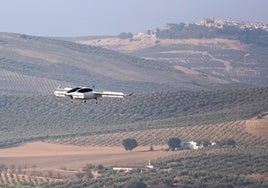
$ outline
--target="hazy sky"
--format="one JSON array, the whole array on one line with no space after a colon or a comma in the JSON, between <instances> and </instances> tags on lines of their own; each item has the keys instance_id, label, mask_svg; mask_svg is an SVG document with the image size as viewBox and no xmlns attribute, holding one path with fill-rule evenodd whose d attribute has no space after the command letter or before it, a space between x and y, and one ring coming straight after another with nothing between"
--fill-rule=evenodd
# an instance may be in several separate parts
<instances>
[{"instance_id":1,"label":"hazy sky","mask_svg":"<svg viewBox=\"0 0 268 188\"><path fill-rule=\"evenodd\" d=\"M117 35L121 32L133 32L131 33L145 32L149 29L161 28L167 23L179 23L184 22L186 24L199 21L200 19L214 16L218 19L224 19L248 21L254 21L268 23L268 0L0 0L0 32L8 32L19 33L42 36L77 36L100 35Z\"/></svg>"}]
</instances>

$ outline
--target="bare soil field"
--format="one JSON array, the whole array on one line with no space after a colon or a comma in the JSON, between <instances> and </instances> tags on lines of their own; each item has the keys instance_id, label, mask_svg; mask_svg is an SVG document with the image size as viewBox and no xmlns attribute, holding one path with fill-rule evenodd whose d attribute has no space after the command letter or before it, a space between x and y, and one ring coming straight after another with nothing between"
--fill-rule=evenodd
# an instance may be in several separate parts
<instances>
[{"instance_id":1,"label":"bare soil field","mask_svg":"<svg viewBox=\"0 0 268 188\"><path fill-rule=\"evenodd\" d=\"M252 119L247 122L246 131L251 134L253 135L262 137L268 139L268 111L266 116L265 114L264 116Z\"/></svg>"},{"instance_id":2,"label":"bare soil field","mask_svg":"<svg viewBox=\"0 0 268 188\"><path fill-rule=\"evenodd\" d=\"M103 147L81 146L75 146L67 145L55 144L40 142L35 142L31 143L27 143L23 145L17 147L1 149L0 152L0 164L4 164L8 166L12 165L19 166L23 166L27 165L29 167L35 166L35 171L53 171L61 169L80 169L87 164L91 164L96 165L101 164L105 166L124 165L132 165L138 162L150 160L155 158L162 157L172 154L171 152L167 152L161 151L161 148L167 148L167 146L158 146L154 147L154 151L149 151L149 147L139 146L132 151L127 151L122 147L117 146L113 147Z\"/></svg>"},{"instance_id":3,"label":"bare soil field","mask_svg":"<svg viewBox=\"0 0 268 188\"><path fill-rule=\"evenodd\" d=\"M109 38L88 40L84 40L76 41L81 44L82 44L99 46L112 49L114 50L116 49L120 51L129 51L129 52L151 47L155 45L160 42L163 46L171 45L176 44L199 45L216 46L225 49L233 49L237 50L244 49L245 45L241 44L240 42L236 40L222 39L218 38L214 39L160 39L153 35L139 34L135 35L134 35L132 39L125 39L115 38L117 37Z\"/></svg>"},{"instance_id":4,"label":"bare soil field","mask_svg":"<svg viewBox=\"0 0 268 188\"><path fill-rule=\"evenodd\" d=\"M253 179L257 179L268 180L268 175L266 174L250 174L252 175L247 175L248 178Z\"/></svg>"}]
</instances>

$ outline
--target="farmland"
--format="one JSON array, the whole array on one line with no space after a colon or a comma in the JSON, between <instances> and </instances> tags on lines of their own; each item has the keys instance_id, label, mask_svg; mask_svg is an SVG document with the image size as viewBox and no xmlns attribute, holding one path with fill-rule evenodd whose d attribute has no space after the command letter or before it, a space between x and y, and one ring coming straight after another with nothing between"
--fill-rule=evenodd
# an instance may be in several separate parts
<instances>
[{"instance_id":1,"label":"farmland","mask_svg":"<svg viewBox=\"0 0 268 188\"><path fill-rule=\"evenodd\" d=\"M144 94L137 94L123 100L104 99L100 101L98 105L91 101L84 103L80 101L76 101L72 104L70 100L60 99L50 96L6 96L4 95L0 97L1 109L0 107L1 119L1 138L0 143L2 147L11 146L25 141L29 141L52 138L72 137L76 136L133 131L141 131L149 129L153 129L179 127L214 124L240 120L246 120L256 116L267 110L267 88L263 88L220 90L204 92L203 91L159 92Z\"/></svg>"},{"instance_id":2,"label":"farmland","mask_svg":"<svg viewBox=\"0 0 268 188\"><path fill-rule=\"evenodd\" d=\"M260 38L251 38L254 43L246 43L232 36L224 38L169 38L144 35L138 35L131 39L120 39L116 37L104 37L86 41L80 38L79 43L52 38L31 36L20 34L0 33L0 187L130 187L131 183L143 182L149 187L268 187L267 165L268 126L267 47ZM52 95L54 90L60 84L64 87L95 85L99 89L135 93L123 99L100 99L96 105L94 101L73 101L67 98L58 98ZM179 149L173 152L168 150L167 140L172 137L177 137L182 141L195 141L200 147L196 150ZM122 145L122 139L133 138L139 143L133 151L125 151ZM112 166L134 166L134 170L127 172L123 170L114 171ZM145 168L149 160L153 163L154 169ZM204 143L216 143L206 147Z\"/></svg>"},{"instance_id":3,"label":"farmland","mask_svg":"<svg viewBox=\"0 0 268 188\"><path fill-rule=\"evenodd\" d=\"M251 45L242 43L238 40L217 38L207 39L162 39L153 38L152 40L160 40L160 44L154 42L150 45L142 48L142 44L146 43L147 36L131 40L125 39L117 42L117 37L96 39L101 42L79 40L78 43L43 37L37 37L20 34L0 33L0 90L2 94L11 94L15 93L24 94L51 94L58 85L62 85L70 87L81 85L91 86L94 85L100 89L113 90L121 90L127 92L140 91L145 92L169 90L169 91L188 90L206 90L223 88L265 86L268 81L266 71L267 47L264 45ZM129 46L135 46L136 48L126 53L126 50L118 49L114 47L126 42ZM114 41L114 46L106 46L106 44Z\"/></svg>"},{"instance_id":4,"label":"farmland","mask_svg":"<svg viewBox=\"0 0 268 188\"><path fill-rule=\"evenodd\" d=\"M164 170L146 172L139 175L146 183L153 185L158 178L164 181L166 177L171 178L178 184L187 185L190 181L195 184L211 184L218 183L226 186L226 179L231 184L243 186L247 185L260 186L265 186L266 179L252 179L249 175L260 174L266 175L267 169L267 139L252 135L245 130L249 123L255 123L256 119L247 121L240 121L215 125L197 126L184 127L180 129L176 128L171 128L113 134L97 135L89 137L82 136L66 139L51 139L40 142L31 143L18 147L6 149L2 149L0 157L2 161L5 161L6 168L2 169L1 181L3 185L7 184L12 185L39 185L46 186L51 184L56 187L82 185L98 185L102 186L111 184L116 185L124 182L135 177L135 173L125 174L120 173L116 174L112 173L111 167L115 165L135 164L145 165L147 160L151 159L153 164ZM158 137L164 140L170 136L178 136L184 140L193 139L203 140L209 138L213 140L228 138L234 138L237 142L236 146L228 147L212 147L201 149L194 151L185 150L179 151L160 151L168 147L165 145L158 145L153 138ZM141 145L138 148L131 152L124 151L122 146L116 146L121 139L130 136L136 138ZM76 174L85 172L83 168L85 164L89 164L93 165L92 172L98 171L98 173L102 175L97 178L89 179L81 181ZM95 166L102 164L106 166L106 170L97 170ZM155 151L149 151L149 145L153 145ZM65 180L72 179L72 183ZM153 142L145 142L151 139ZM107 175L109 180L107 183Z\"/></svg>"},{"instance_id":5,"label":"farmland","mask_svg":"<svg viewBox=\"0 0 268 188\"><path fill-rule=\"evenodd\" d=\"M38 185L46 187L77 186L93 186L122 185L138 177L148 185L153 186L159 178L163 183L169 179L175 185L198 185L202 184L208 185L217 183L227 187L226 180L232 185L240 186L251 185L267 186L267 146L268 142L267 135L262 130L267 124L267 87L260 88L202 91L155 92L143 94L137 94L123 100L115 100L103 99L97 104L93 102L84 103L80 101L71 102L65 99L60 99L50 96L14 96L10 95L1 97L1 146L2 146L0 158L2 165L1 181L2 185ZM199 149L195 151L184 150L178 151L167 151L167 140L171 137L178 137L184 141L190 141L203 142L207 140L217 142L228 139L232 139L236 142L235 146L216 146ZM145 165L149 159L162 170L125 174L121 172L116 173L111 170L113 165ZM132 152L123 151L122 139L130 137L136 139L139 146ZM87 164L91 164L90 171L94 178L85 178L85 174L89 173L85 168ZM99 169L97 165L104 165L104 169ZM152 146L154 151L149 151ZM71 182L65 181L71 178Z\"/></svg>"}]
</instances>

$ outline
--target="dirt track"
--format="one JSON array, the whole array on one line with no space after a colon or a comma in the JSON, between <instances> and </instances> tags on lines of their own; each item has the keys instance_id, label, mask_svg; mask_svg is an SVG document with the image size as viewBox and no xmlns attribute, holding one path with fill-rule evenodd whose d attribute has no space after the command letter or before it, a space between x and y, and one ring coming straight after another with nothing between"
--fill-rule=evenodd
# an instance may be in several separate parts
<instances>
[{"instance_id":1,"label":"dirt track","mask_svg":"<svg viewBox=\"0 0 268 188\"><path fill-rule=\"evenodd\" d=\"M87 164L92 164L96 165L101 164L105 166L122 165L128 165L133 164L140 161L144 161L160 157L167 156L173 153L168 152L164 152L159 149L168 147L166 146L162 146L154 147L155 151L149 152L149 147L138 147L134 150L130 152L129 151L125 151L123 147L87 147L73 146L67 145L53 144L41 142L35 142L33 143L28 143L24 145L18 147L2 149L0 151L0 164L12 165L19 166L23 166L27 165L30 169L35 164L37 172L38 171L54 170L63 168L79 169Z\"/></svg>"}]
</instances>

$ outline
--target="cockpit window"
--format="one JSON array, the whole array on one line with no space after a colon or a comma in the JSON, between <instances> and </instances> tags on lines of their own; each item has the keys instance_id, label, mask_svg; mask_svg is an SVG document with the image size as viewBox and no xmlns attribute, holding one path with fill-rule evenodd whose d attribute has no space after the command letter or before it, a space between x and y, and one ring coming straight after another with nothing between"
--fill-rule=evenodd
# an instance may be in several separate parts
<instances>
[{"instance_id":1,"label":"cockpit window","mask_svg":"<svg viewBox=\"0 0 268 188\"><path fill-rule=\"evenodd\" d=\"M77 87L72 89L68 91L67 92L67 93L71 93L76 91L82 88L79 87Z\"/></svg>"},{"instance_id":2,"label":"cockpit window","mask_svg":"<svg viewBox=\"0 0 268 188\"><path fill-rule=\"evenodd\" d=\"M83 88L79 90L76 92L83 93L94 91L90 88Z\"/></svg>"}]
</instances>

